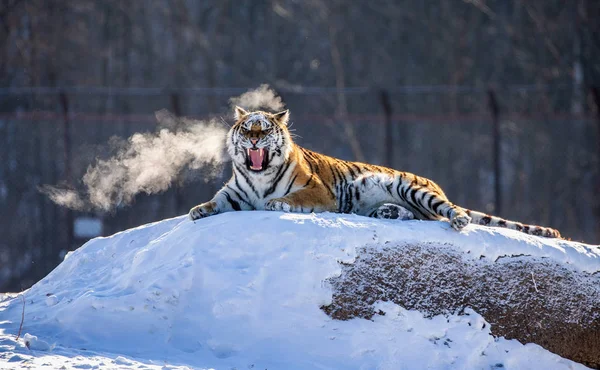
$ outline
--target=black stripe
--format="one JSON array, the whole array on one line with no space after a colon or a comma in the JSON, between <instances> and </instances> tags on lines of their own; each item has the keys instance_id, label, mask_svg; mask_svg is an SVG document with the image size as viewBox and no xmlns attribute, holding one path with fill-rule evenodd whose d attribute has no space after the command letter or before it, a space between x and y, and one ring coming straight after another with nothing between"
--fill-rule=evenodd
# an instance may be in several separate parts
<instances>
[{"instance_id":1,"label":"black stripe","mask_svg":"<svg viewBox=\"0 0 600 370\"><path fill-rule=\"evenodd\" d=\"M392 193L393 181L391 182L390 183L386 185L386 188L389 194L392 195Z\"/></svg>"},{"instance_id":2,"label":"black stripe","mask_svg":"<svg viewBox=\"0 0 600 370\"><path fill-rule=\"evenodd\" d=\"M344 200L345 196L347 199L348 195L347 191L348 185L347 187L348 182L345 175L340 170L339 168L335 167L334 168L340 179L340 184L339 188L340 190L339 192L340 210L342 205L346 203Z\"/></svg>"},{"instance_id":3,"label":"black stripe","mask_svg":"<svg viewBox=\"0 0 600 370\"><path fill-rule=\"evenodd\" d=\"M345 187L342 192L343 192L343 197L345 197L345 201L343 203L343 209L340 211L343 213L348 213L348 208L350 204L352 198L351 195L351 189L347 187Z\"/></svg>"},{"instance_id":4,"label":"black stripe","mask_svg":"<svg viewBox=\"0 0 600 370\"><path fill-rule=\"evenodd\" d=\"M350 174L352 179L354 179L356 178L356 174L352 168L347 162L343 162L343 163L346 167Z\"/></svg>"},{"instance_id":5,"label":"black stripe","mask_svg":"<svg viewBox=\"0 0 600 370\"><path fill-rule=\"evenodd\" d=\"M314 168L309 160L307 160L308 163L311 168L311 172L318 175L320 174L320 168L319 170L318 160L314 157L312 152L304 148L301 148L304 152L312 158L315 158ZM322 186L323 185L333 198L337 198L332 188L328 185L321 181Z\"/></svg>"},{"instance_id":6,"label":"black stripe","mask_svg":"<svg viewBox=\"0 0 600 370\"><path fill-rule=\"evenodd\" d=\"M329 169L331 173L333 178L333 182L336 187L336 190L338 185L337 181L337 177L335 172L334 171L334 167L329 164L327 164Z\"/></svg>"},{"instance_id":7,"label":"black stripe","mask_svg":"<svg viewBox=\"0 0 600 370\"><path fill-rule=\"evenodd\" d=\"M338 168L335 169L338 171L342 183L341 185L341 189L346 191L345 192L346 197L348 197L348 195L347 191L349 187L348 179L347 178L346 174L342 169Z\"/></svg>"},{"instance_id":8,"label":"black stripe","mask_svg":"<svg viewBox=\"0 0 600 370\"><path fill-rule=\"evenodd\" d=\"M414 206L417 207L419 207L420 206L416 198L416 194L419 190L419 188L415 187L411 188L410 197Z\"/></svg>"},{"instance_id":9,"label":"black stripe","mask_svg":"<svg viewBox=\"0 0 600 370\"><path fill-rule=\"evenodd\" d=\"M404 200L408 202L408 193L411 188L410 187L410 186L403 184L403 189L401 193Z\"/></svg>"},{"instance_id":10,"label":"black stripe","mask_svg":"<svg viewBox=\"0 0 600 370\"><path fill-rule=\"evenodd\" d=\"M239 190L243 192L246 198L250 198L249 197L247 193L241 186L238 181L237 176L236 177L234 173L234 178L235 184Z\"/></svg>"},{"instance_id":11,"label":"black stripe","mask_svg":"<svg viewBox=\"0 0 600 370\"><path fill-rule=\"evenodd\" d=\"M250 187L252 191L256 194L256 197L260 198L260 196L255 188L247 175L241 170L240 169L237 164L234 164L234 168L243 176L246 181L246 182Z\"/></svg>"},{"instance_id":12,"label":"black stripe","mask_svg":"<svg viewBox=\"0 0 600 370\"><path fill-rule=\"evenodd\" d=\"M350 187L346 187L345 191L346 195L346 200L344 204L344 213L349 213L351 210L353 206L353 199L352 188Z\"/></svg>"},{"instance_id":13,"label":"black stripe","mask_svg":"<svg viewBox=\"0 0 600 370\"><path fill-rule=\"evenodd\" d=\"M348 193L346 192L347 188L348 181L345 174L340 169L340 167L344 162L336 158L333 158L336 165L331 165L337 174L340 180L339 187L338 186L339 211L343 213L343 207L347 203L344 201L344 197L348 198Z\"/></svg>"},{"instance_id":14,"label":"black stripe","mask_svg":"<svg viewBox=\"0 0 600 370\"><path fill-rule=\"evenodd\" d=\"M348 163L357 171L359 175L362 174L363 171L362 170L359 166L352 162Z\"/></svg>"},{"instance_id":15,"label":"black stripe","mask_svg":"<svg viewBox=\"0 0 600 370\"><path fill-rule=\"evenodd\" d=\"M311 176L314 172L315 174L315 169L314 171L313 163L310 161L311 160L305 159L309 166L311 172Z\"/></svg>"},{"instance_id":16,"label":"black stripe","mask_svg":"<svg viewBox=\"0 0 600 370\"><path fill-rule=\"evenodd\" d=\"M269 195L273 193L275 191L278 184L280 182L287 170L290 166L292 161L288 161L285 166L281 166L275 178L273 183L270 188L266 190L263 196L263 198L265 198Z\"/></svg>"},{"instance_id":17,"label":"black stripe","mask_svg":"<svg viewBox=\"0 0 600 370\"><path fill-rule=\"evenodd\" d=\"M302 149L306 156L307 156L316 161L317 159L315 153L307 149L303 148Z\"/></svg>"},{"instance_id":18,"label":"black stripe","mask_svg":"<svg viewBox=\"0 0 600 370\"><path fill-rule=\"evenodd\" d=\"M430 192L425 189L421 188L423 191L422 195L419 199L419 203L422 209L428 213L433 216L435 216L435 214L431 209L429 205L430 205L431 201L434 197L434 193ZM430 196L429 200L427 203L427 207L423 204L425 200L428 195Z\"/></svg>"},{"instance_id":19,"label":"black stripe","mask_svg":"<svg viewBox=\"0 0 600 370\"><path fill-rule=\"evenodd\" d=\"M335 187L336 191L334 197L336 198L338 205L338 210L341 210L341 193L339 188L339 184L337 180L337 176L333 166L329 165L328 166L333 178L333 183Z\"/></svg>"},{"instance_id":20,"label":"black stripe","mask_svg":"<svg viewBox=\"0 0 600 370\"><path fill-rule=\"evenodd\" d=\"M254 209L255 208L248 200L243 197L234 189L231 186L227 185L226 186L229 190L233 191L237 198L244 203L245 203Z\"/></svg>"},{"instance_id":21,"label":"black stripe","mask_svg":"<svg viewBox=\"0 0 600 370\"><path fill-rule=\"evenodd\" d=\"M492 219L491 216L487 215L486 215L480 219L479 224L482 225L489 225Z\"/></svg>"},{"instance_id":22,"label":"black stripe","mask_svg":"<svg viewBox=\"0 0 600 370\"><path fill-rule=\"evenodd\" d=\"M286 140L284 133L283 135L283 131L282 129L279 133L281 138L281 143L279 147L277 148L280 148L284 146L285 146Z\"/></svg>"},{"instance_id":23,"label":"black stripe","mask_svg":"<svg viewBox=\"0 0 600 370\"><path fill-rule=\"evenodd\" d=\"M313 180L312 177L312 175L311 175L308 180L302 187L303 188L307 187Z\"/></svg>"},{"instance_id":24,"label":"black stripe","mask_svg":"<svg viewBox=\"0 0 600 370\"><path fill-rule=\"evenodd\" d=\"M312 173L320 174L318 163L318 159L313 155L313 153L303 148L302 148L307 157L306 160L309 164Z\"/></svg>"},{"instance_id":25,"label":"black stripe","mask_svg":"<svg viewBox=\"0 0 600 370\"><path fill-rule=\"evenodd\" d=\"M402 194L400 190L400 186L402 185L402 181L400 180L399 179L398 184L396 187L396 191L398 195L398 196L402 201L406 202L406 199Z\"/></svg>"},{"instance_id":26,"label":"black stripe","mask_svg":"<svg viewBox=\"0 0 600 370\"><path fill-rule=\"evenodd\" d=\"M416 197L416 193L421 189L419 188L414 187L410 189L410 199L413 206L413 210L417 212L423 216L422 219L429 219L428 215L424 214L423 208L418 201Z\"/></svg>"},{"instance_id":27,"label":"black stripe","mask_svg":"<svg viewBox=\"0 0 600 370\"><path fill-rule=\"evenodd\" d=\"M449 219L453 218L451 217L453 212L453 211L457 210L455 205L450 205L447 210L447 216L445 216Z\"/></svg>"},{"instance_id":28,"label":"black stripe","mask_svg":"<svg viewBox=\"0 0 600 370\"><path fill-rule=\"evenodd\" d=\"M435 197L433 193L431 193L431 196L427 204L427 206L431 211L432 209L432 203Z\"/></svg>"},{"instance_id":29,"label":"black stripe","mask_svg":"<svg viewBox=\"0 0 600 370\"><path fill-rule=\"evenodd\" d=\"M323 185L328 191L332 197L333 198L335 199L336 197L335 193L334 193L332 188L329 188L331 187L324 183L323 184Z\"/></svg>"},{"instance_id":30,"label":"black stripe","mask_svg":"<svg viewBox=\"0 0 600 370\"><path fill-rule=\"evenodd\" d=\"M222 193L225 194L227 200L235 211L240 211L241 209L239 203L231 198L230 194L225 191Z\"/></svg>"},{"instance_id":31,"label":"black stripe","mask_svg":"<svg viewBox=\"0 0 600 370\"><path fill-rule=\"evenodd\" d=\"M289 192L292 186L298 175L297 173L291 180L284 194L285 195L287 195Z\"/></svg>"},{"instance_id":32,"label":"black stripe","mask_svg":"<svg viewBox=\"0 0 600 370\"><path fill-rule=\"evenodd\" d=\"M435 213L439 215L438 209L441 205L445 203L445 201L440 199L433 204L432 208Z\"/></svg>"}]
</instances>

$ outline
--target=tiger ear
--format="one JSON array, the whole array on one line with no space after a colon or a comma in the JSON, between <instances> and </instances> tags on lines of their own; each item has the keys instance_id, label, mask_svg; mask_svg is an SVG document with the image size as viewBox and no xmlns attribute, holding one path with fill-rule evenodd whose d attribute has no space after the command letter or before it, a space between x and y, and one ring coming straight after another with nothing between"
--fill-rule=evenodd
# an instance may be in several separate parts
<instances>
[{"instance_id":1,"label":"tiger ear","mask_svg":"<svg viewBox=\"0 0 600 370\"><path fill-rule=\"evenodd\" d=\"M283 125L287 125L289 118L289 109L282 111L274 114L274 118L281 124Z\"/></svg>"},{"instance_id":2,"label":"tiger ear","mask_svg":"<svg viewBox=\"0 0 600 370\"><path fill-rule=\"evenodd\" d=\"M238 106L235 106L235 110L234 108L235 113L234 114L235 120L239 120L242 117L248 114L248 112L242 108Z\"/></svg>"}]
</instances>

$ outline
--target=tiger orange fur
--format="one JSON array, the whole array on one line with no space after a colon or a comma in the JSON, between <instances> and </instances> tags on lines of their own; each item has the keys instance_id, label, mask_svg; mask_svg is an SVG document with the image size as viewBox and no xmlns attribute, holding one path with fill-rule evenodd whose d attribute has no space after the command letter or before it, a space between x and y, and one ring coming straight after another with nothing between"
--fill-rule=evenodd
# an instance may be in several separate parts
<instances>
[{"instance_id":1,"label":"tiger orange fur","mask_svg":"<svg viewBox=\"0 0 600 370\"><path fill-rule=\"evenodd\" d=\"M375 165L341 160L308 150L294 143L287 127L289 111L274 113L260 111L248 112L239 107L235 107L236 122L227 134L227 148L233 162L233 175L224 187L208 202L198 205L190 210L189 217L193 220L224 212L246 210L267 210L291 212L330 212L353 213L370 217L431 220L447 219L455 230L460 230L470 223L508 228L539 236L560 238L559 232L551 228L527 225L459 207L450 202L440 187L433 181L413 174Z\"/></svg>"}]
</instances>

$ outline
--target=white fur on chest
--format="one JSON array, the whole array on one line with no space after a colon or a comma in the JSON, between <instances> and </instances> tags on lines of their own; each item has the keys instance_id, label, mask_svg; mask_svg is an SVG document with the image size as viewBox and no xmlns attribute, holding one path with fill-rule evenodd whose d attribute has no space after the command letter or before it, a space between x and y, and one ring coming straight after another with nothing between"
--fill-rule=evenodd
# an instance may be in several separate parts
<instances>
[{"instance_id":1,"label":"white fur on chest","mask_svg":"<svg viewBox=\"0 0 600 370\"><path fill-rule=\"evenodd\" d=\"M248 202L258 210L264 210L265 203L272 199L279 198L285 196L291 180L290 177L295 167L295 164L291 164L280 178L276 170L266 173L259 173L245 172L244 176L238 173L235 174L239 185L232 184L234 188L238 188L245 194L247 194ZM290 193L296 189L293 186L289 189ZM275 184L278 177L279 181Z\"/></svg>"}]
</instances>

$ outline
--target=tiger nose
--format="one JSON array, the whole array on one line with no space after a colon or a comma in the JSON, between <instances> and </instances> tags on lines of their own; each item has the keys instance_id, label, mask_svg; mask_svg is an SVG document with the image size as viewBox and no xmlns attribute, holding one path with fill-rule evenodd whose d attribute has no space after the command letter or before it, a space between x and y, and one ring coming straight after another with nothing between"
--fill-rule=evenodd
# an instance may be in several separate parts
<instances>
[{"instance_id":1,"label":"tiger nose","mask_svg":"<svg viewBox=\"0 0 600 370\"><path fill-rule=\"evenodd\" d=\"M250 138L251 143L254 145L256 145L257 141L258 143L258 138Z\"/></svg>"}]
</instances>

